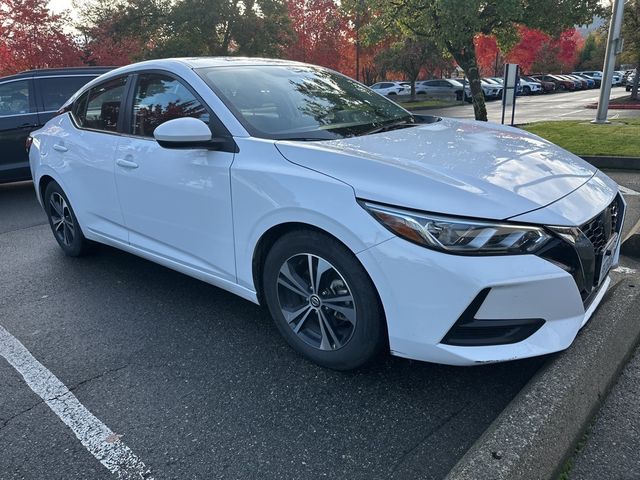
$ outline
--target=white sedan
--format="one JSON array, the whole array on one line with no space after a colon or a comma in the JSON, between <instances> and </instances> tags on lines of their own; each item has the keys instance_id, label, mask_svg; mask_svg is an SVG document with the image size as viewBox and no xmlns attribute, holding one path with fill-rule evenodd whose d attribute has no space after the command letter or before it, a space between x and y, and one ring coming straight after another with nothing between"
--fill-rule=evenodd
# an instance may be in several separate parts
<instances>
[{"instance_id":1,"label":"white sedan","mask_svg":"<svg viewBox=\"0 0 640 480\"><path fill-rule=\"evenodd\" d=\"M113 70L81 88L46 126L32 134L29 158L38 197L46 212L55 238L66 255L79 256L94 242L104 243L158 263L267 306L284 338L294 349L318 364L337 369L357 368L385 350L402 357L458 365L505 361L567 349L601 300L609 284L608 270L617 263L625 205L615 182L581 159L534 135L501 125L414 115L353 80L324 68L286 61L234 58L192 58L148 61Z\"/></svg>"}]
</instances>

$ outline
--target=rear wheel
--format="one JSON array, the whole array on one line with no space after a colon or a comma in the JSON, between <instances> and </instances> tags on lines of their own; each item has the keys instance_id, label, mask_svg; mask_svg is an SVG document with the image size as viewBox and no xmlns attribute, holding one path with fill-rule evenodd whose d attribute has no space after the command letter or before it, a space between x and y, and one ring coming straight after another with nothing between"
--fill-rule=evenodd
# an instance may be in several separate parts
<instances>
[{"instance_id":1,"label":"rear wheel","mask_svg":"<svg viewBox=\"0 0 640 480\"><path fill-rule=\"evenodd\" d=\"M56 240L65 254L74 257L85 254L89 247L89 242L84 236L68 199L60 186L55 181L51 181L46 187L43 199L44 208L48 218L50 226Z\"/></svg>"},{"instance_id":2,"label":"rear wheel","mask_svg":"<svg viewBox=\"0 0 640 480\"><path fill-rule=\"evenodd\" d=\"M262 273L264 298L271 314L280 332L295 350L319 365L338 370L349 370L359 367L373 359L385 345L386 335L383 311L372 281L355 256L343 245L328 235L313 231L298 231L287 234L277 241L267 255Z\"/></svg>"},{"instance_id":3,"label":"rear wheel","mask_svg":"<svg viewBox=\"0 0 640 480\"><path fill-rule=\"evenodd\" d=\"M531 95L531 88L528 86L524 86L523 89L523 94L526 95Z\"/></svg>"}]
</instances>

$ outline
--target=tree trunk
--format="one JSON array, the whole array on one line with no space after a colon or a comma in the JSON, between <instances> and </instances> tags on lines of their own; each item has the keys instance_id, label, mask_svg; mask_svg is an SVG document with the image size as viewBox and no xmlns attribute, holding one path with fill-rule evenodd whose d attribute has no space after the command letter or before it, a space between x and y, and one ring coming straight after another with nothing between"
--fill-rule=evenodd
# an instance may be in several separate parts
<instances>
[{"instance_id":1,"label":"tree trunk","mask_svg":"<svg viewBox=\"0 0 640 480\"><path fill-rule=\"evenodd\" d=\"M411 91L410 98L411 96L411 101L415 101L416 99L416 79L414 78L412 78L410 83L411 87Z\"/></svg>"},{"instance_id":2,"label":"tree trunk","mask_svg":"<svg viewBox=\"0 0 640 480\"><path fill-rule=\"evenodd\" d=\"M636 67L635 71L634 80L632 87L631 94L631 99L636 100L640 99L638 93L640 81L640 64Z\"/></svg>"},{"instance_id":3,"label":"tree trunk","mask_svg":"<svg viewBox=\"0 0 640 480\"><path fill-rule=\"evenodd\" d=\"M470 86L475 117L476 120L487 121L487 114L483 90L481 84L479 70L476 59L473 42L469 48L465 48L463 52L457 51L450 51L455 60L464 71L469 81ZM464 99L464 90L463 97Z\"/></svg>"}]
</instances>

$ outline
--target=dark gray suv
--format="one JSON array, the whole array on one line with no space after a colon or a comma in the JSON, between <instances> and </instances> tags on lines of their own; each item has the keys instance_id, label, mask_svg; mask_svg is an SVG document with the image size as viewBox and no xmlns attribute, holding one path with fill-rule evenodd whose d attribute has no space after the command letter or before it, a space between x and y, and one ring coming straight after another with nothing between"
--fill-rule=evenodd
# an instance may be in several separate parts
<instances>
[{"instance_id":1,"label":"dark gray suv","mask_svg":"<svg viewBox=\"0 0 640 480\"><path fill-rule=\"evenodd\" d=\"M32 70L0 79L0 183L31 179L31 175L25 143L31 131L38 129L54 116L63 103L81 87L101 74L111 70L111 67L80 67L74 68Z\"/></svg>"}]
</instances>

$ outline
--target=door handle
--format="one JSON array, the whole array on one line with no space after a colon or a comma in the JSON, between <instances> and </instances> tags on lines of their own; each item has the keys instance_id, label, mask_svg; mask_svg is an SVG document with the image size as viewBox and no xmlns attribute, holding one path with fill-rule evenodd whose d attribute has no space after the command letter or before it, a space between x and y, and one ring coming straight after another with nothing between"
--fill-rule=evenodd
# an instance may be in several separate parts
<instances>
[{"instance_id":1,"label":"door handle","mask_svg":"<svg viewBox=\"0 0 640 480\"><path fill-rule=\"evenodd\" d=\"M53 147L54 150L61 152L67 152L68 150L68 148L63 145L58 144L54 144Z\"/></svg>"},{"instance_id":2,"label":"door handle","mask_svg":"<svg viewBox=\"0 0 640 480\"><path fill-rule=\"evenodd\" d=\"M123 167L123 168L134 169L138 168L138 164L132 161L127 160L123 159L117 159L116 162L117 165Z\"/></svg>"}]
</instances>

